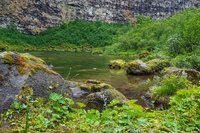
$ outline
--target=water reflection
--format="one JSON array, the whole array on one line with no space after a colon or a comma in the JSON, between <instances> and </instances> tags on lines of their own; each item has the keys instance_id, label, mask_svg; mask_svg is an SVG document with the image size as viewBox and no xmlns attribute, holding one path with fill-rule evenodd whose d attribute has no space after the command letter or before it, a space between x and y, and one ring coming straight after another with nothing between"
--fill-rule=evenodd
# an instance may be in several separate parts
<instances>
[{"instance_id":1,"label":"water reflection","mask_svg":"<svg viewBox=\"0 0 200 133\"><path fill-rule=\"evenodd\" d=\"M123 59L121 60L129 61L134 60L134 57L120 56L105 56L93 55L90 53L82 53L62 52L28 52L35 56L41 58L49 65L54 65L53 69L66 79L68 76L68 79L72 79L72 77L74 81L80 82L84 82L89 79L94 79L110 84L115 88L122 93L129 99L138 99L137 103L145 107L145 103L141 99L140 97L145 93L148 88L145 83L148 79L152 79L154 75L142 76L138 76L128 75L126 74L126 70L113 70L108 68L107 65L108 65L110 60ZM82 98L78 98L74 100L76 101L84 101L85 96Z\"/></svg>"}]
</instances>

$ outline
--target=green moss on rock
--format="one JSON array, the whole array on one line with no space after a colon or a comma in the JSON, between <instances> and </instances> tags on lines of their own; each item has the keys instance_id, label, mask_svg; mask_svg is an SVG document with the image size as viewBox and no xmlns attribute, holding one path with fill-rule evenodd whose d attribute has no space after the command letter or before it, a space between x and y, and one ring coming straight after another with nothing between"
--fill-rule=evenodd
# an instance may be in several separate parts
<instances>
[{"instance_id":1,"label":"green moss on rock","mask_svg":"<svg viewBox=\"0 0 200 133\"><path fill-rule=\"evenodd\" d=\"M21 75L27 74L30 69L32 73L35 74L36 71L41 70L42 70L48 73L49 74L55 74L57 73L50 69L49 69L43 60L39 58L33 56L29 54L22 54L10 52L9 52L5 53L5 54L3 58L4 59L3 63L6 64L11 64L9 65L15 64L18 70Z\"/></svg>"},{"instance_id":2,"label":"green moss on rock","mask_svg":"<svg viewBox=\"0 0 200 133\"><path fill-rule=\"evenodd\" d=\"M110 63L108 65L109 68L114 69L120 69L123 68L121 69L126 68L128 67L128 64L123 60L120 59L116 60L110 60Z\"/></svg>"},{"instance_id":3,"label":"green moss on rock","mask_svg":"<svg viewBox=\"0 0 200 133\"><path fill-rule=\"evenodd\" d=\"M105 104L110 104L111 101L115 99L116 100L120 102L116 105L119 106L126 105L130 107L137 107L140 105L137 105L130 103L128 99L121 93L119 91L112 89L108 89L110 90L106 90L101 92L91 93L91 94L87 96L87 100L86 107L88 109L97 109L101 111L102 110L105 108ZM112 106L108 106L106 107L110 107ZM142 108L141 106L140 108Z\"/></svg>"},{"instance_id":4,"label":"green moss on rock","mask_svg":"<svg viewBox=\"0 0 200 133\"><path fill-rule=\"evenodd\" d=\"M92 92L99 92L106 89L112 89L113 87L109 84L99 82L101 81L91 80L87 80L84 84L80 85L80 89L85 91Z\"/></svg>"},{"instance_id":5,"label":"green moss on rock","mask_svg":"<svg viewBox=\"0 0 200 133\"><path fill-rule=\"evenodd\" d=\"M149 54L150 56L150 53L146 51L144 51L140 52L140 54L138 56L138 58L142 59L140 58L146 58Z\"/></svg>"},{"instance_id":6,"label":"green moss on rock","mask_svg":"<svg viewBox=\"0 0 200 133\"><path fill-rule=\"evenodd\" d=\"M154 59L149 61L148 61L147 65L155 72L159 71L165 68L166 67L170 67L170 62L166 60Z\"/></svg>"}]
</instances>

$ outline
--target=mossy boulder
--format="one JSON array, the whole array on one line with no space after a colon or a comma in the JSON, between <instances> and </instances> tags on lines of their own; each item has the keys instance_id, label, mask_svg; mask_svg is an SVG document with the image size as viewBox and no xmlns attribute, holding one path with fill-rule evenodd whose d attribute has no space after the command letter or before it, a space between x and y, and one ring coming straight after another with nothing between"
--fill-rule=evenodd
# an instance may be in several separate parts
<instances>
[{"instance_id":1,"label":"mossy boulder","mask_svg":"<svg viewBox=\"0 0 200 133\"><path fill-rule=\"evenodd\" d=\"M144 58L146 58L149 54L150 56L150 53L146 51L144 51L140 52L140 54L138 56L139 59Z\"/></svg>"},{"instance_id":2,"label":"mossy boulder","mask_svg":"<svg viewBox=\"0 0 200 133\"><path fill-rule=\"evenodd\" d=\"M127 74L137 75L141 75L154 74L152 73L160 71L166 67L169 67L170 65L170 63L166 60L155 59L151 60L146 63L142 62L144 61L139 60L135 60L128 63L129 66L127 70Z\"/></svg>"},{"instance_id":3,"label":"mossy boulder","mask_svg":"<svg viewBox=\"0 0 200 133\"><path fill-rule=\"evenodd\" d=\"M123 69L128 67L128 64L124 61L120 59L116 60L110 60L110 63L108 65L109 68L114 69Z\"/></svg>"},{"instance_id":4,"label":"mossy boulder","mask_svg":"<svg viewBox=\"0 0 200 133\"><path fill-rule=\"evenodd\" d=\"M154 59L149 61L148 60L147 64L152 70L154 72L160 71L166 67L170 67L170 62L166 60Z\"/></svg>"},{"instance_id":5,"label":"mossy boulder","mask_svg":"<svg viewBox=\"0 0 200 133\"><path fill-rule=\"evenodd\" d=\"M186 70L173 67L169 68L168 68L164 70L163 74L167 75L172 74L174 74L179 75L187 77L187 79L191 81L196 84L200 85L199 80L200 82L200 72L196 70L192 69L190 69Z\"/></svg>"},{"instance_id":6,"label":"mossy boulder","mask_svg":"<svg viewBox=\"0 0 200 133\"><path fill-rule=\"evenodd\" d=\"M116 100L120 102L116 105L119 106L126 105L130 107L137 107L135 106L139 107L139 105L131 104L129 101L123 94L116 90L112 89L107 89L105 90L100 92L92 93L89 95L87 97L86 109L97 109L101 111L105 108L105 105L110 104L111 101L115 99ZM108 105L107 107L109 107ZM141 106L140 108L142 108Z\"/></svg>"},{"instance_id":7,"label":"mossy boulder","mask_svg":"<svg viewBox=\"0 0 200 133\"><path fill-rule=\"evenodd\" d=\"M42 60L29 54L23 54L11 52L2 52L4 53L0 53L0 85L0 113L2 113L7 110L14 101L15 97L16 94L17 96L24 85L27 85L28 87L33 89L33 96L34 98L39 97L47 98L51 92L62 93L67 93L70 98L72 97L72 94L69 88L68 89L68 84L59 74L54 71Z\"/></svg>"},{"instance_id":8,"label":"mossy boulder","mask_svg":"<svg viewBox=\"0 0 200 133\"><path fill-rule=\"evenodd\" d=\"M114 88L110 85L105 83L101 83L100 81L92 80L87 80L84 84L80 85L81 90L87 91L90 92L99 92L106 89L110 89Z\"/></svg>"},{"instance_id":9,"label":"mossy boulder","mask_svg":"<svg viewBox=\"0 0 200 133\"><path fill-rule=\"evenodd\" d=\"M140 60L135 60L128 63L129 66L127 70L126 69L127 74L136 75L142 75L151 74L154 72L152 70L147 64Z\"/></svg>"}]
</instances>

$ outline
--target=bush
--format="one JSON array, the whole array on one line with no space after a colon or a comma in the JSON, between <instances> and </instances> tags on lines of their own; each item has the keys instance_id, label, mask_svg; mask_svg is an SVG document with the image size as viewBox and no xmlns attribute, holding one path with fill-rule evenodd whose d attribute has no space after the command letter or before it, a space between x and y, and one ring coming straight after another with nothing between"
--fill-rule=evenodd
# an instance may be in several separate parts
<instances>
[{"instance_id":1,"label":"bush","mask_svg":"<svg viewBox=\"0 0 200 133\"><path fill-rule=\"evenodd\" d=\"M64 22L61 26L52 28L42 32L38 35L35 36L31 35L23 34L18 31L16 27L12 26L5 28L1 28L0 32L0 36L1 40L10 44L19 45L32 45L40 47L41 45L46 46L59 46L60 44L64 44L68 43L77 45L78 46L88 45L96 47L102 47L107 46L113 44L113 38L118 36L126 32L130 29L131 26L127 24L126 25L119 23L104 23L100 21L95 21L97 22L78 20L79 19L65 23Z\"/></svg>"},{"instance_id":2,"label":"bush","mask_svg":"<svg viewBox=\"0 0 200 133\"><path fill-rule=\"evenodd\" d=\"M170 96L175 95L178 90L186 88L189 84L190 86L190 81L187 80L186 77L170 74L172 75L168 75L164 76L162 80L161 81L161 86L159 87L157 87L152 90L151 91L154 97L154 99L157 99L163 96Z\"/></svg>"}]
</instances>

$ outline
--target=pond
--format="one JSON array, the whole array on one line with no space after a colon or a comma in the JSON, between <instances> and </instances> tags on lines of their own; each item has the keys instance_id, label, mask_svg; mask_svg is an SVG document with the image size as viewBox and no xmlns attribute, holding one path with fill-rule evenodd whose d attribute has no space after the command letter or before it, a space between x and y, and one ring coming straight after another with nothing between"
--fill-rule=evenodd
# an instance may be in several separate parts
<instances>
[{"instance_id":1,"label":"pond","mask_svg":"<svg viewBox=\"0 0 200 133\"><path fill-rule=\"evenodd\" d=\"M128 75L126 74L126 70L116 70L110 69L106 66L108 65L110 60L121 59L126 61L130 61L135 59L134 57L122 56L100 55L92 55L91 53L67 52L27 52L44 60L48 65L53 65L52 69L60 74L64 79L71 80L79 82L84 82L89 79L93 79L106 83L110 84L119 91L123 94L129 99L135 99L139 100L136 103L143 106L144 107L146 107L145 102L141 99L141 95L145 94L147 88L146 84L145 84L148 79L153 79L154 75L142 76L138 76ZM75 101L84 101L86 97L82 97L80 98L75 98Z\"/></svg>"}]
</instances>

